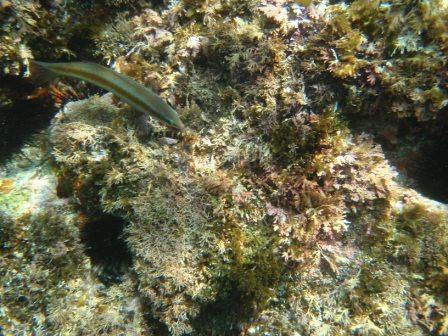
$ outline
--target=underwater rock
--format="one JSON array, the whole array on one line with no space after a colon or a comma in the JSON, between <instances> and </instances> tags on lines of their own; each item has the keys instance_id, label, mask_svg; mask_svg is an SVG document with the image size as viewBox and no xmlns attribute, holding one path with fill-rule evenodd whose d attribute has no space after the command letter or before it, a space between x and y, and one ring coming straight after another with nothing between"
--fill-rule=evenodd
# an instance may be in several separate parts
<instances>
[{"instance_id":1,"label":"underwater rock","mask_svg":"<svg viewBox=\"0 0 448 336\"><path fill-rule=\"evenodd\" d=\"M368 136L340 138L337 156L332 148L322 150L314 157L308 179L299 170L290 176L271 171L259 176L245 173L251 167L246 164L238 167L226 163L236 159L248 144L235 140L189 134L180 135L179 142L169 146L162 141L154 141L161 136L156 133L147 143L140 143L123 111L113 106L109 95L69 104L55 120L52 127L53 154L56 165L73 186L74 199L87 216L106 213L123 218L129 223L125 228L125 239L132 255L138 293L148 312L174 335L193 333L205 334L213 330L232 330L231 324L239 323L244 328L267 331L273 323L288 332L302 330L307 324L309 333L321 330L377 330L418 334L419 328L405 318L410 296L429 295L442 282L439 266L443 268L445 239L439 240L437 230L445 230L447 223L446 208L432 209L420 195L395 183L396 173L388 164L381 151ZM438 248L415 252L414 232L407 226L420 224L399 224L412 213L410 220L427 225L427 229L419 229L422 244L429 240ZM302 299L309 296L320 302L318 310L335 313L324 318L319 315L305 315L301 310L311 305ZM221 319L216 305L228 304L232 301L239 302L238 315L232 318L236 310L229 310L225 319ZM428 260L440 260L431 273L423 273ZM220 150L224 152L222 165L213 155ZM372 312L381 301L384 310L373 316ZM284 320L283 316L303 316L299 321ZM276 185L277 201L267 191ZM261 316L254 322L244 321L252 316ZM199 322L207 319L213 322L208 324ZM357 299L365 303L358 307Z\"/></svg>"},{"instance_id":2,"label":"underwater rock","mask_svg":"<svg viewBox=\"0 0 448 336\"><path fill-rule=\"evenodd\" d=\"M87 331L91 334L106 333L111 335L128 334L140 334L144 332L143 324L135 322L142 319L142 313L137 299L133 295L129 277L121 283L107 288L91 275L92 267L81 243L79 229L80 213L65 200L59 199L56 194L56 177L48 163L41 164L44 155L38 147L30 146L22 149L22 154L14 156L9 164L1 169L1 181L9 181L7 190L3 188L0 194L0 279L2 287L0 298L2 305L0 312L0 334L5 335L34 334L56 335L61 333L68 334L83 333Z\"/></svg>"},{"instance_id":3,"label":"underwater rock","mask_svg":"<svg viewBox=\"0 0 448 336\"><path fill-rule=\"evenodd\" d=\"M1 292L0 330L6 334L23 333L110 335L445 335L447 331L448 206L421 196L386 158L385 146L379 146L376 128L397 147L403 145L402 134L386 123L384 114L396 121L405 116L419 125L429 125L428 119L441 120L446 107L445 40L447 8L439 0L424 2L353 1L349 3L320 1L196 1L184 0L115 15L93 38L99 54L113 67L152 88L175 107L187 128L177 133L149 119L147 136L141 138L132 111L114 101L112 95L96 96L66 104L54 117L47 131L39 138L45 153L40 153L37 144L28 149L39 162L30 163L18 154L0 172L1 281L5 291ZM351 116L374 115L378 125L352 128ZM111 249L116 253L99 253Z\"/></svg>"},{"instance_id":4,"label":"underwater rock","mask_svg":"<svg viewBox=\"0 0 448 336\"><path fill-rule=\"evenodd\" d=\"M0 2L0 128L0 161L3 162L29 140L31 135L44 129L48 126L52 117L67 97L77 96L77 88L67 90L67 86L57 85L51 88L44 88L38 87L27 78L28 66L28 60L34 58L49 61L65 61L75 58L92 61L103 58L96 54L96 47L93 42L98 30L113 17L125 9L117 1L103 2L56 1L16 0L5 0ZM127 5L132 4L135 10L140 7L137 1L126 1Z\"/></svg>"}]
</instances>

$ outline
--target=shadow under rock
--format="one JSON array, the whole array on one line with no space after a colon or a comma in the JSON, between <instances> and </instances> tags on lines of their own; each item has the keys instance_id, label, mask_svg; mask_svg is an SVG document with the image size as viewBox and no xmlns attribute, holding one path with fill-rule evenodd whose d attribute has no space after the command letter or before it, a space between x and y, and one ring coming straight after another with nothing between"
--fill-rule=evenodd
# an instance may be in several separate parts
<instances>
[{"instance_id":1,"label":"shadow under rock","mask_svg":"<svg viewBox=\"0 0 448 336\"><path fill-rule=\"evenodd\" d=\"M411 186L428 198L444 203L448 203L448 111L444 111L438 119L422 122L418 122L410 118L396 119L388 117L374 116L349 116L348 124L354 133L367 132L374 135L375 141L381 144L386 157L406 179Z\"/></svg>"},{"instance_id":2,"label":"shadow under rock","mask_svg":"<svg viewBox=\"0 0 448 336\"><path fill-rule=\"evenodd\" d=\"M42 91L38 94L36 87L29 79L18 76L2 76L0 79L0 163L5 162L14 152L18 151L29 138L33 134L47 127L50 123L51 119L57 110L51 97L47 91Z\"/></svg>"}]
</instances>

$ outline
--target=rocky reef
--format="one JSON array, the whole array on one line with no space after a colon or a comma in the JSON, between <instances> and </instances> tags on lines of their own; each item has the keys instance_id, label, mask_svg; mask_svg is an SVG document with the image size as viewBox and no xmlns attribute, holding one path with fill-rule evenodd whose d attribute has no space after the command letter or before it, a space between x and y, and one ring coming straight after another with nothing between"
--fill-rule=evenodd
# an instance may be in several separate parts
<instances>
[{"instance_id":1,"label":"rocky reef","mask_svg":"<svg viewBox=\"0 0 448 336\"><path fill-rule=\"evenodd\" d=\"M88 38L92 58L144 83L176 108L187 129L176 132L151 119L148 134L142 134L130 108L107 94L68 82L64 87L81 97L57 102L51 93L48 99L61 107L44 130L34 136L0 168L0 303L0 334L13 335L442 335L448 334L447 288L448 280L448 218L447 195L446 149L438 141L448 134L447 49L448 2L442 0L424 1L322 1L185 0L179 1L107 1L97 6L79 6L74 2L38 3L44 11L78 14L77 24L86 27L90 16L104 19L90 22ZM74 24L56 30L59 45L72 49L77 37ZM59 48L45 60L69 60L89 55L78 46L75 53L61 56ZM29 43L28 57L47 57L40 45ZM1 11L21 8L21 1L1 1ZM15 57L10 53L1 59L3 70ZM2 20L4 38L11 36ZM26 80L26 72L16 74Z\"/></svg>"}]
</instances>

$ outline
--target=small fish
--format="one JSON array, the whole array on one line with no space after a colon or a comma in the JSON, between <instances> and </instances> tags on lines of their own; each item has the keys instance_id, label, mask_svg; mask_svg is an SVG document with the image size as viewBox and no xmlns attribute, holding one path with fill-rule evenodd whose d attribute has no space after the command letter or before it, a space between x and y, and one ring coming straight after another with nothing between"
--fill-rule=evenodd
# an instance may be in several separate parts
<instances>
[{"instance_id":1,"label":"small fish","mask_svg":"<svg viewBox=\"0 0 448 336\"><path fill-rule=\"evenodd\" d=\"M118 73L108 68L95 63L87 62L51 63L29 60L29 69L31 76L38 81L49 81L52 77L63 76L76 78L88 82L113 93L123 101L142 114L148 113L163 122L178 129L183 129L184 126L177 113L174 109L151 90L129 77Z\"/></svg>"}]
</instances>

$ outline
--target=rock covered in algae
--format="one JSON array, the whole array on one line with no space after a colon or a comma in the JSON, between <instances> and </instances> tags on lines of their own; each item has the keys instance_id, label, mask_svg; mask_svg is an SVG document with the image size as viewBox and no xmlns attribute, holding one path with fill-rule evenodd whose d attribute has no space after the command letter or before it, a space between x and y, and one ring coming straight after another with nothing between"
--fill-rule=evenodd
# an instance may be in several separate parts
<instances>
[{"instance_id":1,"label":"rock covered in algae","mask_svg":"<svg viewBox=\"0 0 448 336\"><path fill-rule=\"evenodd\" d=\"M67 61L72 59L98 61L103 58L98 52L94 39L98 32L119 14L130 9L136 11L143 7L140 1L86 1L82 2L67 0L46 1L30 0L1 0L0 5L0 107L3 111L0 115L0 136L2 140L0 144L0 161L4 161L24 143L30 135L45 128L61 104L61 97L74 94L73 89L66 85L59 83L51 88L35 86L26 75L29 58L48 61Z\"/></svg>"},{"instance_id":2,"label":"rock covered in algae","mask_svg":"<svg viewBox=\"0 0 448 336\"><path fill-rule=\"evenodd\" d=\"M349 4L313 1L307 8L293 1L181 1L132 13L120 13L94 37L99 53L119 70L147 84L176 107L188 130L176 134L153 122L151 135L141 137L128 107L116 105L109 94L66 104L44 135L50 162L2 171L1 197L2 277L2 328L6 333L180 335L440 335L448 333L447 300L448 212L445 206L421 197L391 165L368 127L360 133L349 128L345 118L352 114L414 118L416 123L428 123L430 118L442 121L445 107L446 22L447 8L443 1L419 2L354 1ZM45 197L32 201L42 189L16 188L36 173L45 177Z\"/></svg>"},{"instance_id":3,"label":"rock covered in algae","mask_svg":"<svg viewBox=\"0 0 448 336\"><path fill-rule=\"evenodd\" d=\"M241 163L241 150L246 150L246 144L232 138L230 128L218 139L186 131L176 144L167 145L162 134L156 133L144 143L140 141L124 116L106 96L69 104L53 125L52 138L56 163L64 173L60 178L72 185L74 195L87 217L102 212L121 217L128 223L125 229L126 240L133 257L136 286L150 313L173 334L195 333L206 334L212 330L232 330L234 324L239 324L238 332L301 332L306 333L423 334L417 323L422 309L440 309L445 286L446 240L442 234L447 228L446 208L431 204L413 191L399 186L394 180L396 174L385 160L380 148L366 136L339 139L339 155L323 151L314 156L315 181L296 172L272 171L262 176L247 174L247 167ZM442 320L428 321L428 328L445 328ZM104 118L106 107L110 118ZM214 157L221 150L222 156Z\"/></svg>"}]
</instances>

